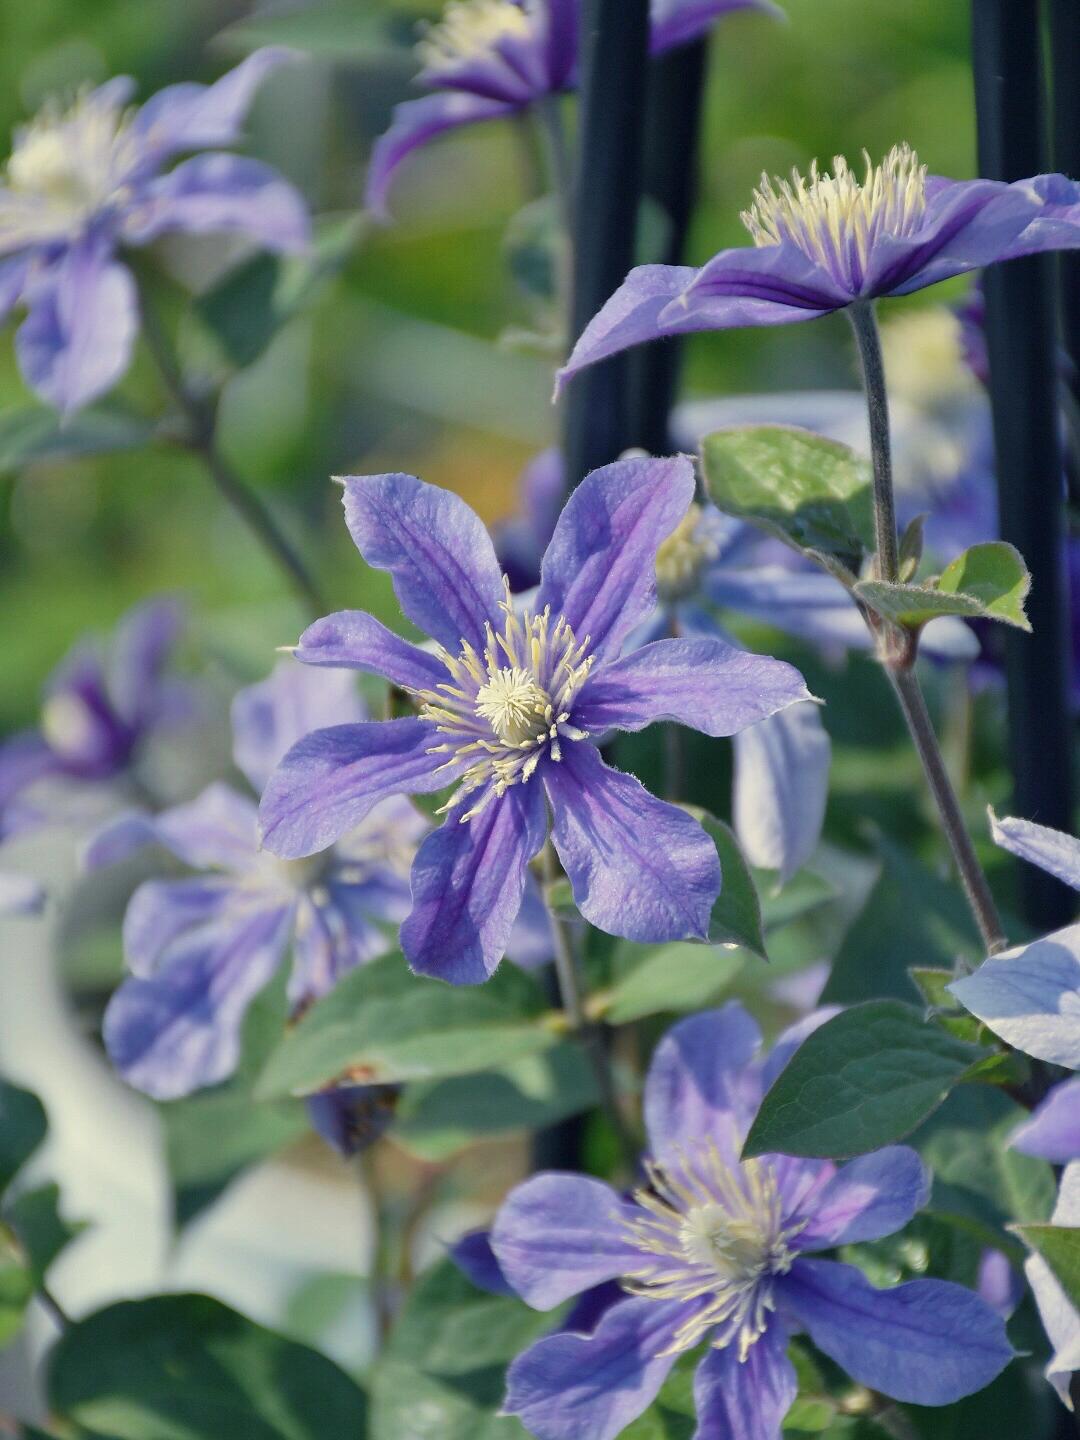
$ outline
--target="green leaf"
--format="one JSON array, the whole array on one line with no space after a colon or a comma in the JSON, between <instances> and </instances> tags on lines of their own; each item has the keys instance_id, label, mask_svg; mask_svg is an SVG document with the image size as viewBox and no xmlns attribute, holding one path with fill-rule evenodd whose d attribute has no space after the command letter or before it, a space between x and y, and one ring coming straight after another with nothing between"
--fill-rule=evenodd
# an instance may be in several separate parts
<instances>
[{"instance_id":1,"label":"green leaf","mask_svg":"<svg viewBox=\"0 0 1080 1440\"><path fill-rule=\"evenodd\" d=\"M365 1397L352 1380L326 1357L258 1325L210 1297L190 1294L158 1297L113 1305L72 1326L57 1342L48 1364L48 1393L51 1409L86 1429L126 1440L222 1440L226 1436L254 1440L326 1440L327 1436L359 1437L365 1434Z\"/></svg>"},{"instance_id":2,"label":"green leaf","mask_svg":"<svg viewBox=\"0 0 1080 1440\"><path fill-rule=\"evenodd\" d=\"M357 4L355 0L330 0L315 7L301 7L241 21L227 27L216 37L219 44L235 52L248 52L264 46L283 45L341 63L381 66L397 58L409 61L408 41L403 35L400 43L395 42L395 34L386 15Z\"/></svg>"},{"instance_id":3,"label":"green leaf","mask_svg":"<svg viewBox=\"0 0 1080 1440\"><path fill-rule=\"evenodd\" d=\"M1031 578L1023 558L1015 547L1005 542L996 541L975 545L953 560L939 578L938 587L941 592L973 597L981 603L985 615L1028 631L1032 628L1024 611L1024 604L1031 587Z\"/></svg>"},{"instance_id":4,"label":"green leaf","mask_svg":"<svg viewBox=\"0 0 1080 1440\"><path fill-rule=\"evenodd\" d=\"M35 1283L42 1281L51 1265L67 1245L86 1228L85 1222L68 1222L61 1216L59 1208L60 1196L59 1187L54 1183L21 1193L5 1210L5 1219L10 1223L29 1262L30 1272Z\"/></svg>"},{"instance_id":5,"label":"green leaf","mask_svg":"<svg viewBox=\"0 0 1080 1440\"><path fill-rule=\"evenodd\" d=\"M711 913L708 938L710 944L732 944L739 945L767 961L760 903L753 878L733 832L729 826L706 812L691 810L716 846L722 874L722 888Z\"/></svg>"},{"instance_id":6,"label":"green leaf","mask_svg":"<svg viewBox=\"0 0 1080 1440\"><path fill-rule=\"evenodd\" d=\"M553 196L541 196L517 211L508 224L502 240L508 271L512 279L527 300L545 314L556 301L558 291L560 266L566 262L563 254L567 242L556 201Z\"/></svg>"},{"instance_id":7,"label":"green leaf","mask_svg":"<svg viewBox=\"0 0 1080 1440\"><path fill-rule=\"evenodd\" d=\"M745 952L702 945L694 942L676 942L658 947L622 942L617 948L614 960L615 969L623 971L606 992L597 998L603 1019L611 1024L620 1025L654 1014L691 1011L709 1005L728 985L745 963Z\"/></svg>"},{"instance_id":8,"label":"green leaf","mask_svg":"<svg viewBox=\"0 0 1080 1440\"><path fill-rule=\"evenodd\" d=\"M928 516L924 513L915 516L908 524L900 540L898 552L899 578L902 583L912 580L921 562L924 545L924 527Z\"/></svg>"},{"instance_id":9,"label":"green leaf","mask_svg":"<svg viewBox=\"0 0 1080 1440\"><path fill-rule=\"evenodd\" d=\"M986 612L980 601L968 595L942 593L930 585L897 584L880 581L861 581L853 587L856 597L884 618L895 624L910 628L919 628L935 618L948 615L975 618L983 616Z\"/></svg>"},{"instance_id":10,"label":"green leaf","mask_svg":"<svg viewBox=\"0 0 1080 1440\"><path fill-rule=\"evenodd\" d=\"M579 1045L565 1042L540 1055L529 1055L492 1071L409 1085L398 1104L394 1127L394 1139L407 1150L430 1163L442 1162L480 1138L551 1126L598 1103L593 1073Z\"/></svg>"},{"instance_id":11,"label":"green leaf","mask_svg":"<svg viewBox=\"0 0 1080 1440\"><path fill-rule=\"evenodd\" d=\"M146 420L118 409L102 407L83 410L65 422L55 411L43 406L8 407L0 417L0 474L17 471L33 462L65 460L143 447L153 437L153 426Z\"/></svg>"},{"instance_id":12,"label":"green leaf","mask_svg":"<svg viewBox=\"0 0 1080 1440\"><path fill-rule=\"evenodd\" d=\"M345 976L328 995L310 1009L270 1057L256 1088L256 1098L267 1099L310 1093L340 1079L358 1083L389 1083L464 1074L489 1069L553 1047L557 1038L554 1028L543 1023L544 1001L536 982L507 964L485 985L457 987L412 975L398 953L380 959Z\"/></svg>"},{"instance_id":13,"label":"green leaf","mask_svg":"<svg viewBox=\"0 0 1080 1440\"><path fill-rule=\"evenodd\" d=\"M1032 1250L1041 1255L1058 1281L1073 1307L1080 1311L1080 1227L1049 1224L1018 1224L1012 1227Z\"/></svg>"},{"instance_id":14,"label":"green leaf","mask_svg":"<svg viewBox=\"0 0 1080 1440\"><path fill-rule=\"evenodd\" d=\"M799 428L778 426L744 426L721 430L705 438L702 444L702 459L708 492L719 509L759 525L802 552L817 551L857 571L862 554L874 548L871 471L869 465L846 446Z\"/></svg>"},{"instance_id":15,"label":"green leaf","mask_svg":"<svg viewBox=\"0 0 1080 1440\"><path fill-rule=\"evenodd\" d=\"M0 1079L0 1196L4 1192L18 1171L43 1141L47 1130L47 1120L44 1108L35 1095Z\"/></svg>"},{"instance_id":16,"label":"green leaf","mask_svg":"<svg viewBox=\"0 0 1080 1440\"><path fill-rule=\"evenodd\" d=\"M924 1019L916 1008L894 1000L867 1002L838 1014L806 1039L768 1092L743 1147L748 1158L775 1151L794 1155L839 1158L866 1153L903 1138L916 1128L989 1051L963 1043Z\"/></svg>"},{"instance_id":17,"label":"green leaf","mask_svg":"<svg viewBox=\"0 0 1080 1440\"><path fill-rule=\"evenodd\" d=\"M34 1281L22 1250L0 1222L0 1350L21 1331L26 1309L34 1293Z\"/></svg>"}]
</instances>

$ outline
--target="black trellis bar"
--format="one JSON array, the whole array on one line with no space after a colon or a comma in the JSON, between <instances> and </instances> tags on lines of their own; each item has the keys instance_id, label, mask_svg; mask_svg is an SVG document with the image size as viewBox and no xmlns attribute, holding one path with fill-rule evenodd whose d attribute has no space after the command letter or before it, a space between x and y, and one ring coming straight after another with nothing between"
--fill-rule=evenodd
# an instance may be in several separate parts
<instances>
[{"instance_id":1,"label":"black trellis bar","mask_svg":"<svg viewBox=\"0 0 1080 1440\"><path fill-rule=\"evenodd\" d=\"M637 218L640 201L649 32L649 0L585 0L582 13L581 79L581 115L575 208L571 336L575 339L633 266ZM629 424L628 361L620 355L577 376L568 388L564 416L564 451L569 485L576 485L589 470L613 460L632 441Z\"/></svg>"},{"instance_id":2,"label":"black trellis bar","mask_svg":"<svg viewBox=\"0 0 1080 1440\"><path fill-rule=\"evenodd\" d=\"M1075 0L1049 0L1049 13L1051 42L1053 167L1074 179L1080 179L1080 4ZM1065 350L1071 362L1070 386L1076 402L1080 405L1080 253L1066 251L1060 258L1062 334Z\"/></svg>"},{"instance_id":3,"label":"black trellis bar","mask_svg":"<svg viewBox=\"0 0 1080 1440\"><path fill-rule=\"evenodd\" d=\"M1002 537L1019 547L1034 577L1028 610L1034 634L1006 636L1010 749L1016 814L1069 832L1072 827L1071 721L1067 598L1063 562L1065 522L1058 397L1059 372L1055 328L1055 268L1052 257L1034 257L990 269L985 276L987 330ZM1038 0L973 0L973 50L980 171L988 178L1012 181L1046 169L1046 114ZM1074 898L1055 880L1030 866L1022 867L1023 905L1028 920L1043 929L1063 924L1074 916Z\"/></svg>"}]
</instances>

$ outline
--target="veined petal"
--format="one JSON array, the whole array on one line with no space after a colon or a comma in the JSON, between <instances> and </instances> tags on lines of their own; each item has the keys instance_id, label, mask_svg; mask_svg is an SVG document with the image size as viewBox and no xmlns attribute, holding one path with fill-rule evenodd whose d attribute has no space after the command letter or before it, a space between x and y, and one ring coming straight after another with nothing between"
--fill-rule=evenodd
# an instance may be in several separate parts
<instances>
[{"instance_id":1,"label":"veined petal","mask_svg":"<svg viewBox=\"0 0 1080 1440\"><path fill-rule=\"evenodd\" d=\"M74 412L112 387L128 367L138 325L138 308L134 282L127 268L113 260L108 249L89 239L71 247L61 259L23 295L30 312L16 333L16 352L21 373L29 386L43 399L65 415Z\"/></svg>"},{"instance_id":2,"label":"veined petal","mask_svg":"<svg viewBox=\"0 0 1080 1440\"><path fill-rule=\"evenodd\" d=\"M686 456L663 459L642 458L617 461L593 472L576 488L563 509L543 559L541 584L535 605L540 612L549 604L553 615L563 615L581 644L589 637L589 653L600 659L615 659L626 636L652 612L656 597L655 564L657 549L685 515L694 494L693 466Z\"/></svg>"},{"instance_id":3,"label":"veined petal","mask_svg":"<svg viewBox=\"0 0 1080 1440\"><path fill-rule=\"evenodd\" d=\"M140 188L135 204L123 214L123 232L127 242L141 246L168 232L241 234L271 251L299 252L310 244L310 215L301 194L272 167L260 161L235 155L210 153L195 156Z\"/></svg>"},{"instance_id":4,"label":"veined petal","mask_svg":"<svg viewBox=\"0 0 1080 1440\"><path fill-rule=\"evenodd\" d=\"M352 676L344 672L328 673L304 668L290 659L280 662L266 679L238 691L231 705L234 764L245 774L257 794L263 790L273 769L296 742L315 731L336 725L362 722L368 717Z\"/></svg>"},{"instance_id":5,"label":"veined petal","mask_svg":"<svg viewBox=\"0 0 1080 1440\"><path fill-rule=\"evenodd\" d=\"M612 1440L648 1407L675 1362L674 1353L664 1354L689 1308L685 1302L630 1298L608 1309L591 1335L558 1334L542 1339L519 1356L509 1368L504 1413L517 1415L530 1435L541 1440Z\"/></svg>"},{"instance_id":6,"label":"veined petal","mask_svg":"<svg viewBox=\"0 0 1080 1440\"><path fill-rule=\"evenodd\" d=\"M234 1070L240 1055L240 1030L247 1007L270 978L280 961L292 921L292 906L255 906L250 904L177 942L152 979L133 977L125 981L110 1002L103 1024L104 1042L114 1064L127 1083L158 1099L173 1099L225 1079Z\"/></svg>"},{"instance_id":7,"label":"veined petal","mask_svg":"<svg viewBox=\"0 0 1080 1440\"><path fill-rule=\"evenodd\" d=\"M806 1226L793 1242L802 1251L829 1249L839 1245L883 1238L901 1229L929 1200L930 1178L918 1154L907 1146L891 1146L858 1158L843 1166L809 1205Z\"/></svg>"},{"instance_id":8,"label":"veined petal","mask_svg":"<svg viewBox=\"0 0 1080 1440\"><path fill-rule=\"evenodd\" d=\"M413 971L459 984L481 983L490 977L504 954L522 901L528 863L545 842L546 818L542 788L535 782L512 785L501 797L490 799L471 819L461 822L460 815L469 802L452 810L441 828L427 837L419 848L412 869L413 909L400 930L401 947Z\"/></svg>"},{"instance_id":9,"label":"veined petal","mask_svg":"<svg viewBox=\"0 0 1080 1440\"><path fill-rule=\"evenodd\" d=\"M706 935L713 904L720 890L721 877L715 844L686 812L653 797L636 779L606 766L595 747L585 741L564 745L562 762L544 767L544 780L553 812L552 838L572 886L575 901L586 920L608 933L644 943Z\"/></svg>"},{"instance_id":10,"label":"veined petal","mask_svg":"<svg viewBox=\"0 0 1080 1440\"><path fill-rule=\"evenodd\" d=\"M128 724L135 726L153 718L160 705L159 685L164 671L178 641L184 622L184 609L175 599L166 598L152 600L134 607L122 618L115 632L107 665L107 689L116 710Z\"/></svg>"},{"instance_id":11,"label":"veined petal","mask_svg":"<svg viewBox=\"0 0 1080 1440\"><path fill-rule=\"evenodd\" d=\"M757 655L708 637L657 640L593 672L583 687L572 721L592 734L613 727L634 732L658 721L674 721L713 736L729 736L810 697L802 676L793 666L766 656Z\"/></svg>"},{"instance_id":12,"label":"veined petal","mask_svg":"<svg viewBox=\"0 0 1080 1440\"><path fill-rule=\"evenodd\" d=\"M694 1385L695 1408L698 1422L693 1440L779 1440L783 1418L795 1400L798 1390L797 1375L786 1353L787 1335L783 1324L773 1317L765 1331L751 1347L744 1361L739 1361L737 1345L729 1345L723 1349L708 1348L696 1371Z\"/></svg>"},{"instance_id":13,"label":"veined petal","mask_svg":"<svg viewBox=\"0 0 1080 1440\"><path fill-rule=\"evenodd\" d=\"M486 642L485 625L490 623L496 632L502 631L504 588L491 539L479 518L459 496L404 473L345 478L345 515L350 534L367 564L390 572L401 610L418 626L456 655L464 639L482 654Z\"/></svg>"},{"instance_id":14,"label":"veined petal","mask_svg":"<svg viewBox=\"0 0 1080 1440\"><path fill-rule=\"evenodd\" d=\"M263 842L273 853L289 859L318 853L360 823L378 801L395 794L431 793L454 781L460 770L442 770L443 755L431 753L440 740L435 728L415 717L388 721L336 726L316 731L292 747L266 785L259 811Z\"/></svg>"},{"instance_id":15,"label":"veined petal","mask_svg":"<svg viewBox=\"0 0 1080 1440\"><path fill-rule=\"evenodd\" d=\"M709 329L724 329L752 325L784 324L813 319L849 304L855 296L792 241L788 240L769 246L741 246L720 251L696 273L681 295L674 299L660 317L661 326L679 322L684 314L707 320Z\"/></svg>"},{"instance_id":16,"label":"veined petal","mask_svg":"<svg viewBox=\"0 0 1080 1440\"><path fill-rule=\"evenodd\" d=\"M1027 1119L1012 1133L1009 1143L1011 1147L1025 1154L1041 1158L1056 1164L1063 1164L1080 1159L1080 1076L1055 1085Z\"/></svg>"},{"instance_id":17,"label":"veined petal","mask_svg":"<svg viewBox=\"0 0 1080 1440\"><path fill-rule=\"evenodd\" d=\"M513 114L520 107L506 100L454 90L436 93L416 100L407 101L395 107L390 128L376 141L372 151L364 195L364 206L381 219L388 220L387 198L398 168L411 153L447 131Z\"/></svg>"},{"instance_id":18,"label":"veined petal","mask_svg":"<svg viewBox=\"0 0 1080 1440\"><path fill-rule=\"evenodd\" d=\"M1002 1320L976 1295L957 1284L936 1280L914 1280L886 1290L875 1289L858 1268L837 1262L801 1259L777 1283L778 1298L808 1332L814 1344L843 1368L853 1379L892 1398L927 1405L946 1405L980 1390L999 1374L1013 1356Z\"/></svg>"},{"instance_id":19,"label":"veined petal","mask_svg":"<svg viewBox=\"0 0 1080 1440\"><path fill-rule=\"evenodd\" d=\"M658 1161L680 1146L697 1145L705 1136L714 1140L728 1163L736 1163L742 1139L753 1113L742 1090L742 1073L751 1063L762 1040L757 1024L739 1002L731 1001L721 1008L684 1019L669 1029L654 1051L645 1084L644 1115L651 1153Z\"/></svg>"},{"instance_id":20,"label":"veined petal","mask_svg":"<svg viewBox=\"0 0 1080 1440\"><path fill-rule=\"evenodd\" d=\"M986 960L977 971L947 986L965 1007L1007 1043L1034 1057L1074 1069L1080 1069L1080 925L1074 925Z\"/></svg>"},{"instance_id":21,"label":"veined petal","mask_svg":"<svg viewBox=\"0 0 1080 1440\"><path fill-rule=\"evenodd\" d=\"M735 568L721 561L703 575L702 589L712 602L796 636L823 645L865 650L873 643L870 632L847 591L830 575L822 571L785 568L780 565L757 565Z\"/></svg>"},{"instance_id":22,"label":"veined petal","mask_svg":"<svg viewBox=\"0 0 1080 1440\"><path fill-rule=\"evenodd\" d=\"M294 652L295 658L306 665L349 668L376 674L403 688L432 689L448 679L446 668L438 658L395 634L366 612L350 610L335 613L317 620L304 631Z\"/></svg>"},{"instance_id":23,"label":"veined petal","mask_svg":"<svg viewBox=\"0 0 1080 1440\"><path fill-rule=\"evenodd\" d=\"M171 880L148 880L137 888L128 904L123 923L123 945L125 962L133 974L144 979L150 978L174 942L180 937L217 921L236 894L236 885L223 877L199 877Z\"/></svg>"},{"instance_id":24,"label":"veined petal","mask_svg":"<svg viewBox=\"0 0 1080 1440\"><path fill-rule=\"evenodd\" d=\"M827 800L831 747L817 705L797 704L735 735L733 813L735 829L747 860L757 867L778 871L782 885L813 855L820 838Z\"/></svg>"},{"instance_id":25,"label":"veined petal","mask_svg":"<svg viewBox=\"0 0 1080 1440\"><path fill-rule=\"evenodd\" d=\"M991 832L995 843L1009 852L1051 874L1074 889L1080 890L1080 839L1031 821L1009 817L1000 819L990 810Z\"/></svg>"},{"instance_id":26,"label":"veined petal","mask_svg":"<svg viewBox=\"0 0 1080 1440\"><path fill-rule=\"evenodd\" d=\"M1044 1373L1066 1405L1070 1405L1069 1390L1072 1372L1080 1368L1080 1313L1068 1298L1059 1282L1042 1256L1033 1253L1025 1262L1024 1270L1033 1292L1044 1328L1055 1352ZM1074 1161L1066 1166L1062 1174L1057 1202L1051 1217L1051 1223L1060 1226L1080 1226L1080 1161Z\"/></svg>"},{"instance_id":27,"label":"veined petal","mask_svg":"<svg viewBox=\"0 0 1080 1440\"><path fill-rule=\"evenodd\" d=\"M640 1268L643 1253L629 1241L621 1220L633 1218L636 1208L621 1200L608 1185L586 1176L551 1172L534 1176L512 1190L500 1208L491 1233L491 1245L503 1274L521 1297L536 1310L548 1310L587 1289Z\"/></svg>"},{"instance_id":28,"label":"veined petal","mask_svg":"<svg viewBox=\"0 0 1080 1440\"><path fill-rule=\"evenodd\" d=\"M231 871L244 870L254 863L256 856L256 808L252 801L221 782L214 782L192 802L164 811L153 822L153 837L185 863L195 868L218 868Z\"/></svg>"}]
</instances>

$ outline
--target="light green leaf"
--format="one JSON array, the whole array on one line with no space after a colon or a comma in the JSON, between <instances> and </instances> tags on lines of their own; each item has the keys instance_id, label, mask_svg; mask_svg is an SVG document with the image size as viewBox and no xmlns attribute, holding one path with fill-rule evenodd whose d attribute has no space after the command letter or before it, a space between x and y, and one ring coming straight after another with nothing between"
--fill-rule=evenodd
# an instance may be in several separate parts
<instances>
[{"instance_id":1,"label":"light green leaf","mask_svg":"<svg viewBox=\"0 0 1080 1440\"><path fill-rule=\"evenodd\" d=\"M661 946L647 946L623 941L617 948L613 964L619 976L603 996L598 998L602 1019L611 1024L625 1024L648 1015L672 1012L681 1013L701 1008L713 1002L730 983L745 962L747 952L691 942L675 942Z\"/></svg>"},{"instance_id":2,"label":"light green leaf","mask_svg":"<svg viewBox=\"0 0 1080 1440\"><path fill-rule=\"evenodd\" d=\"M47 1130L47 1120L44 1108L35 1095L0 1079L0 1196L4 1192L18 1171L43 1141Z\"/></svg>"},{"instance_id":3,"label":"light green leaf","mask_svg":"<svg viewBox=\"0 0 1080 1440\"><path fill-rule=\"evenodd\" d=\"M1031 578L1023 558L1015 547L1005 542L996 541L975 545L953 560L940 577L938 587L941 592L972 596L981 603L987 616L1029 631L1031 627L1024 611L1024 604L1031 587Z\"/></svg>"},{"instance_id":4,"label":"light green leaf","mask_svg":"<svg viewBox=\"0 0 1080 1440\"><path fill-rule=\"evenodd\" d=\"M885 619L895 624L911 628L917 628L940 616L981 617L986 613L980 601L968 595L942 593L929 585L893 584L882 581L860 581L854 588L855 596Z\"/></svg>"},{"instance_id":5,"label":"light green leaf","mask_svg":"<svg viewBox=\"0 0 1080 1440\"><path fill-rule=\"evenodd\" d=\"M0 474L17 471L33 462L65 460L143 447L153 437L153 426L146 420L118 409L103 407L87 409L66 421L46 406L27 405L7 409L0 417Z\"/></svg>"},{"instance_id":6,"label":"light green leaf","mask_svg":"<svg viewBox=\"0 0 1080 1440\"><path fill-rule=\"evenodd\" d=\"M807 1038L767 1093L743 1148L746 1157L777 1151L793 1155L838 1158L866 1153L908 1136L945 1098L951 1088L992 1052L961 1042L924 1018L917 1008L897 1001L872 1001L841 1012Z\"/></svg>"},{"instance_id":7,"label":"light green leaf","mask_svg":"<svg viewBox=\"0 0 1080 1440\"><path fill-rule=\"evenodd\" d=\"M702 444L702 459L708 492L719 509L759 525L802 552L815 551L838 560L849 569L857 571L862 554L874 548L871 471L869 465L846 446L799 428L778 426L744 426L721 430L705 438Z\"/></svg>"},{"instance_id":8,"label":"light green leaf","mask_svg":"<svg viewBox=\"0 0 1080 1440\"><path fill-rule=\"evenodd\" d=\"M21 1331L26 1309L34 1293L34 1281L21 1248L7 1231L4 1225L0 1222L0 1351Z\"/></svg>"},{"instance_id":9,"label":"light green leaf","mask_svg":"<svg viewBox=\"0 0 1080 1440\"><path fill-rule=\"evenodd\" d=\"M359 1437L365 1434L365 1397L353 1381L326 1357L256 1324L207 1295L172 1295L113 1305L70 1327L57 1342L48 1362L48 1395L52 1409L83 1428L124 1440L222 1440L226 1436L254 1440L324 1440L328 1437Z\"/></svg>"},{"instance_id":10,"label":"light green leaf","mask_svg":"<svg viewBox=\"0 0 1080 1440\"><path fill-rule=\"evenodd\" d=\"M412 975L399 954L384 957L345 976L327 996L314 1005L272 1054L256 1086L256 1099L271 1099L310 1093L340 1079L357 1083L389 1083L464 1074L489 1069L551 1048L557 1041L556 1029L543 1022L544 1000L534 980L506 964L483 986L454 986Z\"/></svg>"},{"instance_id":11,"label":"light green leaf","mask_svg":"<svg viewBox=\"0 0 1080 1440\"><path fill-rule=\"evenodd\" d=\"M1032 1250L1042 1256L1074 1307L1080 1311L1080 1227L1071 1227L1049 1224L1018 1224L1012 1227Z\"/></svg>"}]
</instances>

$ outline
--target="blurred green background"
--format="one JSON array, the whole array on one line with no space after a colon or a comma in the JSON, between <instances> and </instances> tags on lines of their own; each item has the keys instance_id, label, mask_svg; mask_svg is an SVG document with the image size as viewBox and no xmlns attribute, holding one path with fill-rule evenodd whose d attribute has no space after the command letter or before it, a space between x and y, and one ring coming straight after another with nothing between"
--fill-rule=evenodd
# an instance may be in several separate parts
<instances>
[{"instance_id":1,"label":"blurred green background","mask_svg":"<svg viewBox=\"0 0 1080 1440\"><path fill-rule=\"evenodd\" d=\"M312 310L288 324L254 365L225 385L222 441L236 467L284 514L300 517L302 542L333 605L383 605L345 537L330 474L406 468L463 492L489 520L510 511L520 464L554 435L549 357L499 345L506 327L529 325L529 308L507 275L502 241L508 220L536 192L521 126L503 123L460 133L425 149L403 170L393 196L396 224L362 231L338 280L323 287ZM161 444L111 455L14 463L4 442L32 402L16 371L11 344L17 316L0 343L0 596L4 636L0 732L30 720L42 679L82 629L109 626L130 602L152 590L177 589L190 596L204 646L239 659L241 674L265 671L271 645L293 640L300 619L276 573L212 490L198 462ZM438 8L415 0L327 0L289 11L211 0L42 0L30 6L0 0L0 128L10 132L48 96L125 71L137 77L140 99L169 82L214 78L254 45L277 38L302 44L312 58L270 79L251 114L251 150L280 166L304 189L317 213L342 215L358 207L368 150L396 101L410 94L411 42L418 21ZM973 173L974 141L966 6L957 0L898 0L884 11L861 0L787 0L787 25L742 12L719 24L713 38L702 185L689 258L698 261L743 235L738 218L762 169L778 171L838 152L878 154L907 138L933 170L963 177ZM702 337L692 344L684 388L697 394L852 383L851 360L842 319L812 325ZM168 407L152 369L142 356L110 402L158 420ZM187 242L159 257L188 287L205 288L221 266L220 247ZM219 366L196 319L178 310L179 339L194 368ZM396 49L374 34L399 37Z\"/></svg>"}]
</instances>

